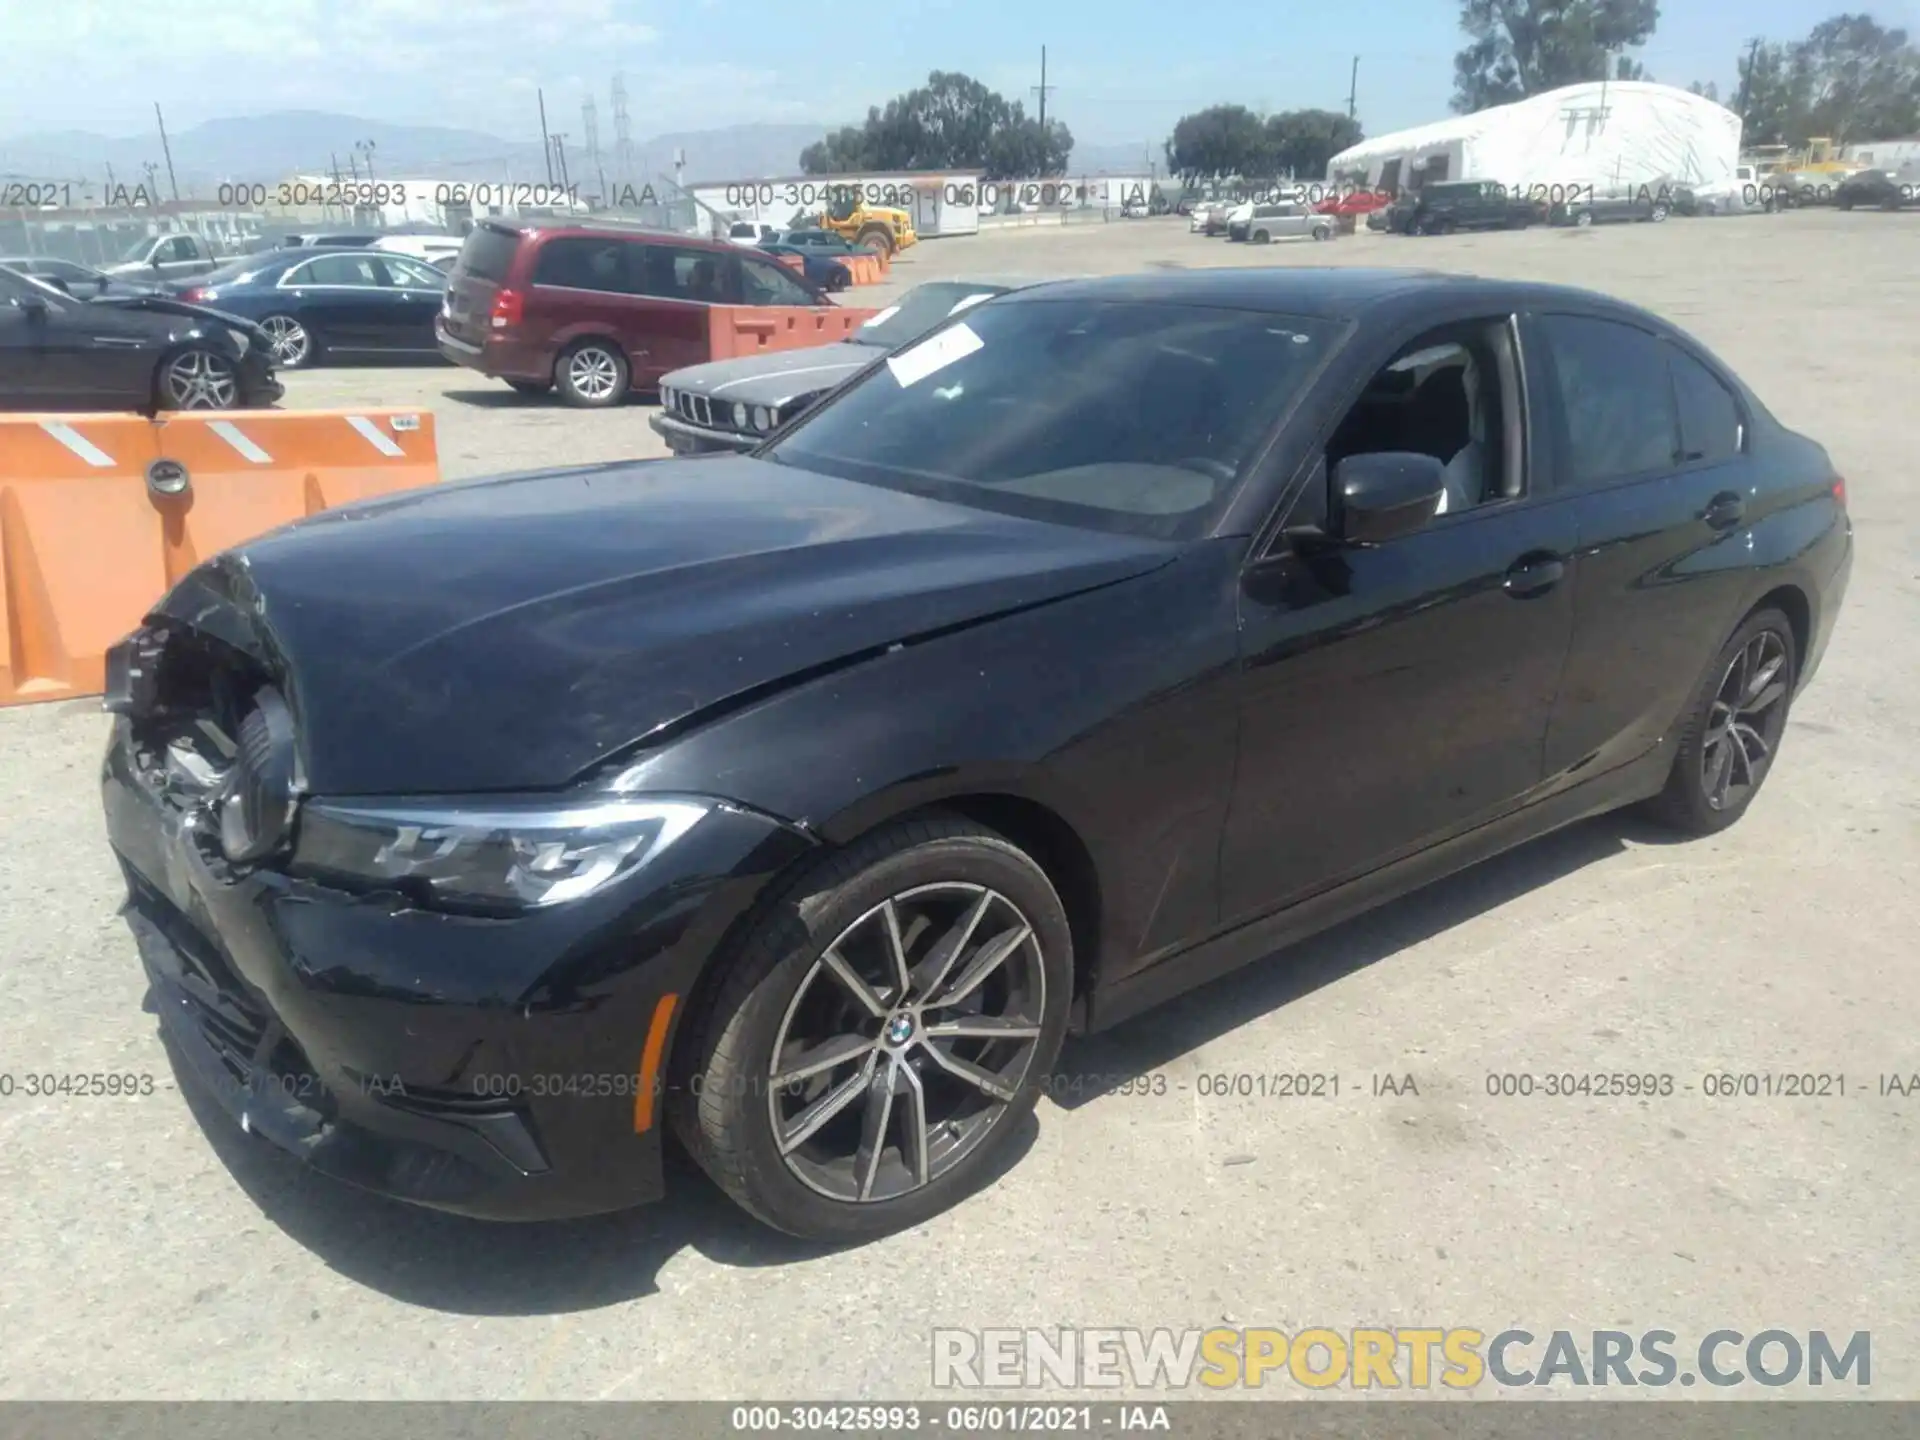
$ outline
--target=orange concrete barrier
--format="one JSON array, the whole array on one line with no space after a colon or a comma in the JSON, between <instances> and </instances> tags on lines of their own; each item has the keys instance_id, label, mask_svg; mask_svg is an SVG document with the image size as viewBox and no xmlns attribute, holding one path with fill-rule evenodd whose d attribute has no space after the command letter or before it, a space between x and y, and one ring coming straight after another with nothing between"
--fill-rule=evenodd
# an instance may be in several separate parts
<instances>
[{"instance_id":1,"label":"orange concrete barrier","mask_svg":"<svg viewBox=\"0 0 1920 1440\"><path fill-rule=\"evenodd\" d=\"M432 415L405 411L323 412L178 412L153 421L136 415L0 415L0 706L96 694L104 687L104 652L131 629L170 586L200 561L284 523L362 498L436 482L439 477Z\"/></svg>"},{"instance_id":2,"label":"orange concrete barrier","mask_svg":"<svg viewBox=\"0 0 1920 1440\"><path fill-rule=\"evenodd\" d=\"M853 285L878 284L886 278L890 265L886 257L876 254L838 255L835 261L848 271Z\"/></svg>"},{"instance_id":3,"label":"orange concrete barrier","mask_svg":"<svg viewBox=\"0 0 1920 1440\"><path fill-rule=\"evenodd\" d=\"M709 306L709 360L720 360L769 351L797 349L842 341L877 311L870 307L756 307Z\"/></svg>"}]
</instances>

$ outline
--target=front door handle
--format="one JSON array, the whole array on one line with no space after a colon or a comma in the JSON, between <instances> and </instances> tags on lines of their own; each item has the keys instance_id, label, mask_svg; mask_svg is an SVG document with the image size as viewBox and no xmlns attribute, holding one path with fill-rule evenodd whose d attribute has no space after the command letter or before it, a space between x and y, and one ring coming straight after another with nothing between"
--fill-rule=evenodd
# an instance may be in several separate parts
<instances>
[{"instance_id":1,"label":"front door handle","mask_svg":"<svg viewBox=\"0 0 1920 1440\"><path fill-rule=\"evenodd\" d=\"M1712 529L1723 530L1739 525L1745 518L1745 500L1737 492L1727 491L1715 495L1700 516Z\"/></svg>"},{"instance_id":2,"label":"front door handle","mask_svg":"<svg viewBox=\"0 0 1920 1440\"><path fill-rule=\"evenodd\" d=\"M1522 557L1509 568L1504 578L1504 588L1511 597L1519 599L1530 598L1547 593L1560 583L1566 572L1566 563L1560 556L1549 554L1536 554Z\"/></svg>"}]
</instances>

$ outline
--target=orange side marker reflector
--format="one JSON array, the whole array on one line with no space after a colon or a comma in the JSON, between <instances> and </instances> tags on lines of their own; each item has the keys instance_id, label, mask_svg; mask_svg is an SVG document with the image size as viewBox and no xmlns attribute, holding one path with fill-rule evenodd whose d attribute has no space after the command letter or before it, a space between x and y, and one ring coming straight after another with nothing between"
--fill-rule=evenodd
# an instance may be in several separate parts
<instances>
[{"instance_id":1,"label":"orange side marker reflector","mask_svg":"<svg viewBox=\"0 0 1920 1440\"><path fill-rule=\"evenodd\" d=\"M634 1133L641 1134L648 1132L654 1124L659 1073L670 1023L678 998L675 993L666 993L658 1000L649 1025L640 1064L634 1106Z\"/></svg>"}]
</instances>

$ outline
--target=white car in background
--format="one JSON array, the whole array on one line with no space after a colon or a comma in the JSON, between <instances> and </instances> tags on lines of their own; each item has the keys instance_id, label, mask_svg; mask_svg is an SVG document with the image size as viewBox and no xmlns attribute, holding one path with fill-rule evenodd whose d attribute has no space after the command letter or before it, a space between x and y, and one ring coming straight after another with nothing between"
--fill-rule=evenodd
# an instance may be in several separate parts
<instances>
[{"instance_id":1,"label":"white car in background","mask_svg":"<svg viewBox=\"0 0 1920 1440\"><path fill-rule=\"evenodd\" d=\"M736 221L729 225L726 238L733 244L748 247L756 247L765 242L777 241L780 233L777 226L744 221Z\"/></svg>"},{"instance_id":2,"label":"white car in background","mask_svg":"<svg viewBox=\"0 0 1920 1440\"><path fill-rule=\"evenodd\" d=\"M368 249L405 255L439 269L448 269L458 256L464 244L463 236L397 235L382 237L371 244Z\"/></svg>"}]
</instances>

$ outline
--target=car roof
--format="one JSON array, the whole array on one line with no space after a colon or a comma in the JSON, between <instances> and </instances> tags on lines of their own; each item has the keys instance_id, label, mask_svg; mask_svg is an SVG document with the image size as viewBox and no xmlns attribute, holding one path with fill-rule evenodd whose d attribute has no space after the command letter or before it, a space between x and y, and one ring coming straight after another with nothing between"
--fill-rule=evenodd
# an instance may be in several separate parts
<instances>
[{"instance_id":1,"label":"car roof","mask_svg":"<svg viewBox=\"0 0 1920 1440\"><path fill-rule=\"evenodd\" d=\"M1412 307L1442 299L1471 301L1516 308L1560 301L1585 309L1641 314L1630 306L1595 293L1571 287L1517 282L1435 271L1363 267L1266 266L1250 268L1210 268L1095 277L1048 283L1044 295L1017 297L1013 303L1068 300L1166 303L1252 310L1310 318L1351 319L1392 307Z\"/></svg>"},{"instance_id":2,"label":"car roof","mask_svg":"<svg viewBox=\"0 0 1920 1440\"><path fill-rule=\"evenodd\" d=\"M479 222L475 230L484 228L530 241L558 238L600 238L619 239L706 249L725 254L733 253L738 249L723 240L640 226L600 222L558 221L550 223L543 220L521 226L490 219Z\"/></svg>"}]
</instances>

